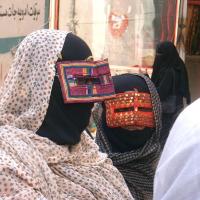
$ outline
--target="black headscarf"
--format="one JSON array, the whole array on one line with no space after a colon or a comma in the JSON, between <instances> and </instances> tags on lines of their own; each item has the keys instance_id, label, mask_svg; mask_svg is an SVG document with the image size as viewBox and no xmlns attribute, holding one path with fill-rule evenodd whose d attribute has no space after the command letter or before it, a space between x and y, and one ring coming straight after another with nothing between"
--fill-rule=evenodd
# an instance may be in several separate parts
<instances>
[{"instance_id":1,"label":"black headscarf","mask_svg":"<svg viewBox=\"0 0 200 200\"><path fill-rule=\"evenodd\" d=\"M105 107L103 104L104 110L103 108L102 119L102 126L104 131L105 131L109 141L112 148L112 152L119 152L121 153L130 151L142 147L150 137L151 137L154 130L150 128L146 128L142 130L139 130L131 131L121 128L109 128L106 123L106 112ZM115 92L118 93L122 93L128 91L133 91L135 87L139 92L144 92L149 93L149 90L147 85L143 78L136 76L132 74L122 74L124 75L115 76L113 77L113 81L115 88Z\"/></svg>"},{"instance_id":2,"label":"black headscarf","mask_svg":"<svg viewBox=\"0 0 200 200\"><path fill-rule=\"evenodd\" d=\"M80 136L82 132L87 126L89 122L92 106L93 108L93 103L78 103L64 104L59 80L57 76L55 76L54 81L52 88L49 105L45 118L41 126L37 132L38 135L49 138L51 140L60 145L72 145L77 144L80 140ZM69 33L66 37L62 51L61 52L62 58L58 61L83 60L87 58L92 55L91 51L87 44L83 40L76 36L71 33Z\"/></svg>"},{"instance_id":3,"label":"black headscarf","mask_svg":"<svg viewBox=\"0 0 200 200\"><path fill-rule=\"evenodd\" d=\"M114 164L122 174L132 194L135 199L143 200L152 199L153 189L153 180L157 162L159 158L160 154L160 146L159 141L161 125L161 107L159 97L154 85L149 78L144 75L134 74L124 74L117 76L113 77L116 93L120 93L126 91L131 91L135 88L142 92L148 92L151 96L154 115L156 125L154 129L148 128L141 130L130 131L120 128L108 128L106 124L105 117L105 106L101 106L101 104L97 104L93 112L93 117L96 123L97 127L96 141L99 146L101 151L107 153L112 160Z\"/></svg>"},{"instance_id":4,"label":"black headscarf","mask_svg":"<svg viewBox=\"0 0 200 200\"><path fill-rule=\"evenodd\" d=\"M153 66L153 71L151 79L155 85L158 91L161 101L165 100L168 96L174 93L178 96L185 97L187 101L188 105L190 102L190 95L188 78L187 71L185 65L180 57L176 48L173 43L169 41L164 41L166 42L162 42L157 45L156 54Z\"/></svg>"}]
</instances>

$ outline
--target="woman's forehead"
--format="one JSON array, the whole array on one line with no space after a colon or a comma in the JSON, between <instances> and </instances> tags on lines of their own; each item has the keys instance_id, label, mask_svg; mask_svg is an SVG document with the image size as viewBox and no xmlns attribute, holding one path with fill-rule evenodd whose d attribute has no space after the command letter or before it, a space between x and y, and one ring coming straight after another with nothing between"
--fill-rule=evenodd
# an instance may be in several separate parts
<instances>
[{"instance_id":1,"label":"woman's forehead","mask_svg":"<svg viewBox=\"0 0 200 200\"><path fill-rule=\"evenodd\" d=\"M137 75L131 74L125 74L123 75L114 76L113 78L113 81L116 93L120 93L128 91L134 91L136 89L140 92L145 92L149 93L149 90L146 81L141 77Z\"/></svg>"}]
</instances>

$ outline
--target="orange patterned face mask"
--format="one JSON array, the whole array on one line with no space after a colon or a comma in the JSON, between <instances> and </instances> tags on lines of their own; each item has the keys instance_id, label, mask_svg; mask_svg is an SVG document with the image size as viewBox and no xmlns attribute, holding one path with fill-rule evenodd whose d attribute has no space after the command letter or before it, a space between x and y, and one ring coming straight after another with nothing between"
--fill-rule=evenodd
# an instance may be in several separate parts
<instances>
[{"instance_id":1,"label":"orange patterned face mask","mask_svg":"<svg viewBox=\"0 0 200 200\"><path fill-rule=\"evenodd\" d=\"M115 98L108 100L105 101L106 111L106 118L107 126L112 128L119 127L148 127L152 128L155 127L154 112L153 114L151 98L149 93L145 93L136 91L129 91L131 92L126 92L117 94Z\"/></svg>"}]
</instances>

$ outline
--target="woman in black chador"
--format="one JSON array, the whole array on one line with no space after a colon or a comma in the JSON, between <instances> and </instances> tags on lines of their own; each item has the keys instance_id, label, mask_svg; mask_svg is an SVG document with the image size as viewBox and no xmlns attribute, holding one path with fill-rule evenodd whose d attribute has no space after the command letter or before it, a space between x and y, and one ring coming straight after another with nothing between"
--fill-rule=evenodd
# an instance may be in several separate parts
<instances>
[{"instance_id":1,"label":"woman in black chador","mask_svg":"<svg viewBox=\"0 0 200 200\"><path fill-rule=\"evenodd\" d=\"M166 109L163 109L162 120L162 128L160 141L163 148L167 138L170 130L177 116L184 107L183 99L185 98L188 105L191 102L190 95L188 79L187 71L184 63L180 57L173 43L168 41L158 43L156 51L156 55L153 66L153 72L151 78L156 87L160 97L161 102L164 106L167 98L171 95L174 95L176 98L175 108L173 112L170 112L170 108Z\"/></svg>"}]
</instances>

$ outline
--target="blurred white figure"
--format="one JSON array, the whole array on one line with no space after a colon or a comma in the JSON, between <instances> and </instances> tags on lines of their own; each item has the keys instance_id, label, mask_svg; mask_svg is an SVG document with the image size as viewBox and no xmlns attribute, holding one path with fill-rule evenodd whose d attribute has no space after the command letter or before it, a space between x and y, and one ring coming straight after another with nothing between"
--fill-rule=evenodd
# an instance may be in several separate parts
<instances>
[{"instance_id":1,"label":"blurred white figure","mask_svg":"<svg viewBox=\"0 0 200 200\"><path fill-rule=\"evenodd\" d=\"M200 123L199 119L200 107L200 99L198 99L184 110L179 116L176 121L171 131L166 144L163 151L156 173L154 183L154 200L200 200L200 152Z\"/></svg>"}]
</instances>

